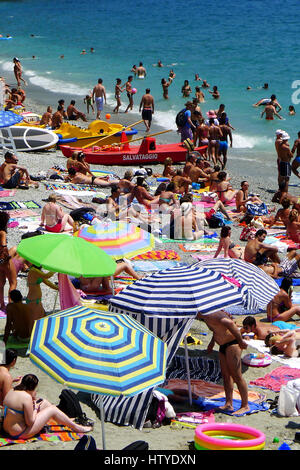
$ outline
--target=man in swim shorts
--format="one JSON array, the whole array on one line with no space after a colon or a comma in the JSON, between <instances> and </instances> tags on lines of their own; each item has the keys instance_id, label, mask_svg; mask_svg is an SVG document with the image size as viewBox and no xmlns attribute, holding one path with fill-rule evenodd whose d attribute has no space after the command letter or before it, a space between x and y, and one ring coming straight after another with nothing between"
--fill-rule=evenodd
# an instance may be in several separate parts
<instances>
[{"instance_id":1,"label":"man in swim shorts","mask_svg":"<svg viewBox=\"0 0 300 470\"><path fill-rule=\"evenodd\" d=\"M69 120L76 120L81 119L86 122L87 122L87 119L84 113L80 112L75 106L75 100L71 100L70 104L67 109L67 115Z\"/></svg>"},{"instance_id":2,"label":"man in swim shorts","mask_svg":"<svg viewBox=\"0 0 300 470\"><path fill-rule=\"evenodd\" d=\"M138 78L141 79L146 77L146 71L145 67L144 67L142 62L140 62L139 65L139 67L137 67L136 72Z\"/></svg>"},{"instance_id":3,"label":"man in swim shorts","mask_svg":"<svg viewBox=\"0 0 300 470\"><path fill-rule=\"evenodd\" d=\"M29 174L26 168L18 165L18 158L11 151L7 151L4 156L5 160L3 164L0 167L0 182L3 188L10 189L17 188L28 189L28 184L32 182Z\"/></svg>"},{"instance_id":4,"label":"man in swim shorts","mask_svg":"<svg viewBox=\"0 0 300 470\"><path fill-rule=\"evenodd\" d=\"M96 119L100 119L101 112L103 109L104 103L104 101L106 105L106 92L105 88L102 83L103 83L103 81L100 77L97 84L94 88L92 94L92 99L94 104L95 102L97 112Z\"/></svg>"},{"instance_id":5,"label":"man in swim shorts","mask_svg":"<svg viewBox=\"0 0 300 470\"><path fill-rule=\"evenodd\" d=\"M152 95L150 94L150 90L151 89L147 88L145 93L142 97L140 104L139 111L141 112L142 109L142 118L146 127L146 132L149 132L151 126L152 116L153 112L154 114L154 99Z\"/></svg>"},{"instance_id":6,"label":"man in swim shorts","mask_svg":"<svg viewBox=\"0 0 300 470\"><path fill-rule=\"evenodd\" d=\"M265 108L261 114L261 119L265 113L265 119L268 120L274 120L274 116L278 117L281 121L282 118L278 113L276 110L274 105L271 102L265 106Z\"/></svg>"},{"instance_id":7,"label":"man in swim shorts","mask_svg":"<svg viewBox=\"0 0 300 470\"><path fill-rule=\"evenodd\" d=\"M267 263L269 258L275 263L280 264L280 260L278 256L278 248L274 246L270 245L264 243L267 233L267 231L263 229L259 229L256 233L254 239L248 241L246 247L245 246L244 259L246 261L254 264L257 266L261 266Z\"/></svg>"},{"instance_id":8,"label":"man in swim shorts","mask_svg":"<svg viewBox=\"0 0 300 470\"><path fill-rule=\"evenodd\" d=\"M220 346L219 351L219 356L225 393L225 405L219 408L233 412L233 384L236 383L238 389L241 397L241 408L231 414L235 415L239 415L249 411L248 400L248 389L247 384L242 375L241 360L241 351L247 348L247 344L242 337L239 329L234 322L225 311L221 310L210 314L198 313L197 318L204 321L213 334L212 338L207 348L207 352L211 353L216 342Z\"/></svg>"},{"instance_id":9,"label":"man in swim shorts","mask_svg":"<svg viewBox=\"0 0 300 470\"><path fill-rule=\"evenodd\" d=\"M289 145L289 141L290 137L287 133L283 131L281 135L281 141L276 145L278 157L278 184L285 183L286 192L288 189L289 180L291 175L291 161L293 157L293 153L292 153Z\"/></svg>"}]
</instances>

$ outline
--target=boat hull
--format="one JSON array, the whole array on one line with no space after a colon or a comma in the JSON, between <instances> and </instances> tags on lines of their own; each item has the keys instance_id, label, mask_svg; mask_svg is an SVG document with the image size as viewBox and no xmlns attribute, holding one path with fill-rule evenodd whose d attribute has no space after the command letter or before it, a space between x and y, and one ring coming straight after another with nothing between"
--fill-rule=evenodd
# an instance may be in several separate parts
<instances>
[{"instance_id":1,"label":"boat hull","mask_svg":"<svg viewBox=\"0 0 300 470\"><path fill-rule=\"evenodd\" d=\"M160 164L164 162L166 158L171 158L174 163L185 162L188 154L187 149L181 144L166 144L164 145L157 145L155 149L144 151L138 146L134 146L121 150L111 150L102 151L94 150L91 148L81 149L85 156L85 161L88 163L98 165L124 165L128 166L132 165L149 164ZM59 145L65 157L70 158L74 150L72 147ZM206 151L206 146L200 147L194 149L202 155Z\"/></svg>"}]
</instances>

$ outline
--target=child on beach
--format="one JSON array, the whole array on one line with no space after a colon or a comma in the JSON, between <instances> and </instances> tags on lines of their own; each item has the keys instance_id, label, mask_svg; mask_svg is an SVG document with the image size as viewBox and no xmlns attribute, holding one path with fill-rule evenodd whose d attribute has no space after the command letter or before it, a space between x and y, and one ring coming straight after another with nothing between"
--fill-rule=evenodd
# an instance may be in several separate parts
<instances>
[{"instance_id":1,"label":"child on beach","mask_svg":"<svg viewBox=\"0 0 300 470\"><path fill-rule=\"evenodd\" d=\"M231 415L240 415L249 411L248 400L248 389L247 384L242 375L241 360L241 351L247 348L247 344L243 339L240 331L234 322L225 311L219 311L204 315L199 312L196 318L204 321L213 334L212 338L207 348L207 353L211 352L216 342L219 346L219 357L225 393L225 405L219 408L228 411L233 411L233 385L235 382L241 397L241 407Z\"/></svg>"},{"instance_id":2,"label":"child on beach","mask_svg":"<svg viewBox=\"0 0 300 470\"><path fill-rule=\"evenodd\" d=\"M90 94L85 96L84 100L83 100L85 105L86 103L87 110L87 114L89 114L90 107L94 113L94 107L92 103L92 95L91 91Z\"/></svg>"},{"instance_id":3,"label":"child on beach","mask_svg":"<svg viewBox=\"0 0 300 470\"><path fill-rule=\"evenodd\" d=\"M114 113L118 113L121 105L122 104L120 99L120 95L124 90L124 88L122 88L121 81L121 79L119 78L116 79L115 92L115 97L117 104L113 111Z\"/></svg>"}]
</instances>

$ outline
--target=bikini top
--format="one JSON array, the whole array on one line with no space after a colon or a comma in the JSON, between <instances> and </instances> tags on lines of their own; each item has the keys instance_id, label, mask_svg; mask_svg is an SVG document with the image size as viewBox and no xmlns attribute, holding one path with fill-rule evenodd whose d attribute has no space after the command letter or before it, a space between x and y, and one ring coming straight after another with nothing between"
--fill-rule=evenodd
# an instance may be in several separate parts
<instances>
[{"instance_id":1,"label":"bikini top","mask_svg":"<svg viewBox=\"0 0 300 470\"><path fill-rule=\"evenodd\" d=\"M19 414L22 414L23 416L24 412L23 410L19 410L5 406L4 407L4 412L3 416L5 419L7 412L7 410L9 410Z\"/></svg>"}]
</instances>

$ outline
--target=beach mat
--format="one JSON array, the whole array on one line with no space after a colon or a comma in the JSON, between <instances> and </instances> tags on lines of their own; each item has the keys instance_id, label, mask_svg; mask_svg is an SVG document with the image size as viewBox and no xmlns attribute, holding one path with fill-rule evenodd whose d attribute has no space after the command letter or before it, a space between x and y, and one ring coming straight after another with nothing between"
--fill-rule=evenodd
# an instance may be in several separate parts
<instances>
[{"instance_id":1,"label":"beach mat","mask_svg":"<svg viewBox=\"0 0 300 470\"><path fill-rule=\"evenodd\" d=\"M86 184L82 184L64 183L44 183L46 190L55 191L63 190L72 191L84 192L85 191L94 192L98 192L102 188Z\"/></svg>"},{"instance_id":2,"label":"beach mat","mask_svg":"<svg viewBox=\"0 0 300 470\"><path fill-rule=\"evenodd\" d=\"M290 367L284 366L280 366L264 376L252 381L250 381L250 385L252 385L271 390L275 392L280 392L281 385L286 385L288 381L298 379L300 378L300 369L295 369Z\"/></svg>"},{"instance_id":3,"label":"beach mat","mask_svg":"<svg viewBox=\"0 0 300 470\"><path fill-rule=\"evenodd\" d=\"M39 204L32 200L28 201L21 201L23 202L16 201L6 202L0 201L0 210L5 210L9 211L23 209L40 209L41 207Z\"/></svg>"},{"instance_id":4,"label":"beach mat","mask_svg":"<svg viewBox=\"0 0 300 470\"><path fill-rule=\"evenodd\" d=\"M187 266L187 263L183 263L173 260L144 260L142 261L132 261L133 267L134 270L138 272L147 272L151 271L151 272L164 270L166 269L178 267Z\"/></svg>"},{"instance_id":5,"label":"beach mat","mask_svg":"<svg viewBox=\"0 0 300 470\"><path fill-rule=\"evenodd\" d=\"M7 437L2 433L0 433L0 447L15 444L25 444L38 441L57 442L67 442L81 439L81 437L85 434L81 433L76 433L70 430L72 429L62 425L58 425L54 420L50 420L46 427L37 435L31 438L27 439L12 439Z\"/></svg>"},{"instance_id":6,"label":"beach mat","mask_svg":"<svg viewBox=\"0 0 300 470\"><path fill-rule=\"evenodd\" d=\"M216 412L220 412L229 415L241 408L241 399L232 399L233 410L231 411L227 410L219 409L220 406L224 406L226 402L226 397L221 398L214 399L198 398L197 400L193 400L193 404L200 407L201 410L206 411L214 410ZM243 413L234 415L235 417L239 417L259 412L260 411L265 411L269 409L270 405L265 402L261 403L255 403L248 401L249 410Z\"/></svg>"},{"instance_id":7,"label":"beach mat","mask_svg":"<svg viewBox=\"0 0 300 470\"><path fill-rule=\"evenodd\" d=\"M179 254L176 251L172 250L154 250L136 256L132 258L131 257L131 261L140 260L175 260L179 261L181 258Z\"/></svg>"},{"instance_id":8,"label":"beach mat","mask_svg":"<svg viewBox=\"0 0 300 470\"><path fill-rule=\"evenodd\" d=\"M0 197L12 197L16 194L16 190L14 189L3 189L0 185Z\"/></svg>"}]
</instances>

